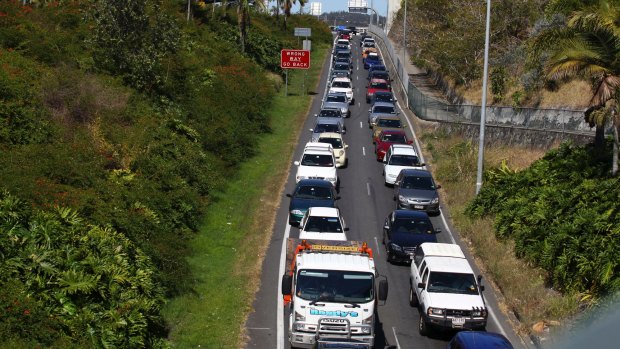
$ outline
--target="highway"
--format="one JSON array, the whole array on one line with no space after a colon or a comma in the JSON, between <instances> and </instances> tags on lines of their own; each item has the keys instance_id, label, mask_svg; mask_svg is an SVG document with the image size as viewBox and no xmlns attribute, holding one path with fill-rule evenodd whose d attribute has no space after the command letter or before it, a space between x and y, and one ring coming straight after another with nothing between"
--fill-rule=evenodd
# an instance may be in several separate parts
<instances>
[{"instance_id":1,"label":"highway","mask_svg":"<svg viewBox=\"0 0 620 349\"><path fill-rule=\"evenodd\" d=\"M369 105L365 103L365 91L367 71L363 69L359 41L359 37L354 37L352 44L354 67L352 79L355 87L355 105L351 107L351 117L345 121L347 132L344 137L348 147L349 166L338 170L341 183L340 195L342 199L337 203L350 230L347 234L349 239L366 241L374 249L378 273L386 276L389 283L389 295L386 303L378 308L375 348L445 348L453 333L440 333L426 338L418 333L419 310L409 306L408 299L409 265L393 265L386 262L384 247L381 243L382 225L385 218L396 206L392 198L392 189L385 186L382 174L382 164L376 160L367 119ZM291 162L291 168L282 197L273 200L281 200L271 241L264 261L260 287L253 305L254 310L245 325L249 337L247 348L289 348L287 337L288 323L288 313L282 306L282 297L280 291L280 282L283 271L283 252L284 243L288 237L298 238L298 228L288 226L288 199L284 194L293 192L296 169ZM505 316L501 313L492 287L482 279L486 289L484 295L490 312L487 331L505 334L516 348L524 347ZM324 64L322 77L292 160L298 160L310 135L309 129L313 127L315 114L320 110L321 100L325 92L330 62L329 58ZM438 242L462 244L443 214L431 218L434 226L442 231L438 236ZM409 136L414 136L410 112L401 110L400 116L405 122ZM469 258L474 270L479 273L473 261ZM419 154L421 154L418 143L415 139ZM448 211L442 206L442 213Z\"/></svg>"}]
</instances>

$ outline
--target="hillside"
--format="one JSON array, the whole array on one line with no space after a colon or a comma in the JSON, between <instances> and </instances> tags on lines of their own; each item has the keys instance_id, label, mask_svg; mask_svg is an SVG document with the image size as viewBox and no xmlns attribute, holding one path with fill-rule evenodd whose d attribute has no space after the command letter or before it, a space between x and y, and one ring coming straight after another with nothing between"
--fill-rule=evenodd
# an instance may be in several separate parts
<instances>
[{"instance_id":1,"label":"hillside","mask_svg":"<svg viewBox=\"0 0 620 349\"><path fill-rule=\"evenodd\" d=\"M0 303L9 311L0 316L0 340L14 347L50 346L63 347L166 347L166 325L160 313L165 299L191 291L194 279L186 261L192 239L215 194L253 153L261 134L270 132L268 110L282 81L278 61L281 47L296 47L297 39L273 18L250 9L244 48L240 46L237 12L235 8L192 8L193 20L185 22L184 1L79 1L39 2L23 7L20 1L0 1L0 167L0 208L1 250ZM289 26L311 26L315 44L328 42L332 37L327 27L310 16L289 17Z\"/></svg>"}]
</instances>

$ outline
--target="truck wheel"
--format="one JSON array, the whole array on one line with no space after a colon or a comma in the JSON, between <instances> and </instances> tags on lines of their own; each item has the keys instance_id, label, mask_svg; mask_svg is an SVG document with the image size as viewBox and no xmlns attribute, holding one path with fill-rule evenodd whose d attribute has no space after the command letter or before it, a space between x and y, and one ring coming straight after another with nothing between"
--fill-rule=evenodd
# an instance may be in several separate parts
<instances>
[{"instance_id":1,"label":"truck wheel","mask_svg":"<svg viewBox=\"0 0 620 349\"><path fill-rule=\"evenodd\" d=\"M430 330L428 326L428 325L424 319L423 315L420 315L419 326L419 331L420 335L424 336L428 336L430 334Z\"/></svg>"},{"instance_id":2,"label":"truck wheel","mask_svg":"<svg viewBox=\"0 0 620 349\"><path fill-rule=\"evenodd\" d=\"M409 299L409 303L411 307L417 307L419 304L416 293L415 292L413 289L413 288L410 284Z\"/></svg>"}]
</instances>

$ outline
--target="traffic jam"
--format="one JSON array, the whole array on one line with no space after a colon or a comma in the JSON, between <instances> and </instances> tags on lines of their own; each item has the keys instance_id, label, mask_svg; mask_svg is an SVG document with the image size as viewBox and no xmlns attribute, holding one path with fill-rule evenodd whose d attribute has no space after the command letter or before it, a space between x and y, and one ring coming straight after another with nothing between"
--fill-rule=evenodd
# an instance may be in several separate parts
<instances>
[{"instance_id":1,"label":"traffic jam","mask_svg":"<svg viewBox=\"0 0 620 349\"><path fill-rule=\"evenodd\" d=\"M286 239L286 260L280 286L287 324L284 329L284 336L291 347L312 348L383 348L388 342L378 311L386 302L388 295L388 277L397 273L399 280L390 280L392 297L396 294L411 307L397 310L416 318L414 326L406 331L416 331L421 337L448 336L439 346L451 348L470 348L467 343L493 343L493 348L514 348L504 335L486 329L489 311L483 292L482 276L476 274L460 247L453 241L440 243L437 238L442 230L433 225L441 214L439 188L415 146L413 132L398 104L393 89L395 82L383 58L378 44L372 36L365 33L354 35L347 29L335 33L325 91L319 111L313 115L309 138L302 134L303 152L293 163L295 189L289 193L288 224L298 230L298 237ZM355 206L358 211L365 205L379 205L357 197L343 197L343 188L350 184L340 175L354 176L362 172L351 168L361 158L351 156L346 127L367 133L362 149L363 155L371 157L370 170L380 172L383 186L366 187L368 196L380 190L382 195L391 197L393 206L388 215L380 218L381 231L375 231L372 240L360 240L359 233L353 235L341 208ZM378 258L385 260L388 270L378 270ZM364 91L355 88L360 80L365 83ZM365 103L368 113L360 114ZM376 340L382 331L381 341Z\"/></svg>"}]
</instances>

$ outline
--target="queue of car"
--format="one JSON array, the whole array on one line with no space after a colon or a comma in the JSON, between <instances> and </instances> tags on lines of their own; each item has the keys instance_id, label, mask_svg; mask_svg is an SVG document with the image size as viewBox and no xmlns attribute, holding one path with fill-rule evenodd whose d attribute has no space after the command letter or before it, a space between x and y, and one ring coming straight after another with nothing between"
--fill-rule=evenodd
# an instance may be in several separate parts
<instances>
[{"instance_id":1,"label":"queue of car","mask_svg":"<svg viewBox=\"0 0 620 349\"><path fill-rule=\"evenodd\" d=\"M386 68L373 38L366 36L360 41L364 69L368 70L365 98L370 107L368 111L368 124L377 162L381 162L385 185L392 191L395 208L385 219L380 237L386 252L386 258L389 263L411 264L409 302L420 310L419 333L427 336L433 329L466 329L485 330L487 316L480 276L475 276L458 245L437 243L437 235L440 231L434 228L429 215L441 215L438 190L442 187L436 184L406 133L396 105L389 72ZM306 144L301 159L297 161L296 188L289 196L289 224L299 226L301 239L313 239L346 241L348 229L338 207L340 182L337 172L348 166L344 136L346 132L345 119L351 117L350 105L355 103L353 80L352 34L338 35L334 42L328 88L313 128L310 142ZM450 345L451 349L471 340L472 336L455 336ZM508 343L497 348L513 348L503 336L492 334L493 340ZM475 338L484 338L486 332L476 332Z\"/></svg>"}]
</instances>

